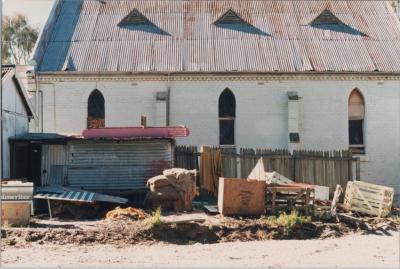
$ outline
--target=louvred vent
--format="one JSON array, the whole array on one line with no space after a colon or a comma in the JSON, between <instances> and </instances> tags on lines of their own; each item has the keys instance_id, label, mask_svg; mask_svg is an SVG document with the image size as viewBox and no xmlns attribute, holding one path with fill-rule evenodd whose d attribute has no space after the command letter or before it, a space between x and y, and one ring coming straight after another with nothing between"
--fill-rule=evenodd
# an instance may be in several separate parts
<instances>
[{"instance_id":1,"label":"louvred vent","mask_svg":"<svg viewBox=\"0 0 400 269\"><path fill-rule=\"evenodd\" d=\"M343 22L330 11L326 9L312 21L310 25L316 28L322 29L325 30L329 30L346 34L364 36L366 36L366 34L362 32L351 26L350 26Z\"/></svg>"},{"instance_id":2,"label":"louvred vent","mask_svg":"<svg viewBox=\"0 0 400 269\"><path fill-rule=\"evenodd\" d=\"M152 23L149 19L136 9L133 9L119 24L120 26L139 25L152 25Z\"/></svg>"},{"instance_id":3,"label":"louvred vent","mask_svg":"<svg viewBox=\"0 0 400 269\"><path fill-rule=\"evenodd\" d=\"M326 9L317 17L311 22L311 25L332 25L343 24L332 12Z\"/></svg>"},{"instance_id":4,"label":"louvred vent","mask_svg":"<svg viewBox=\"0 0 400 269\"><path fill-rule=\"evenodd\" d=\"M231 9L230 9L225 13L216 21L215 20L215 24L247 24L247 22L242 19L238 14Z\"/></svg>"}]
</instances>

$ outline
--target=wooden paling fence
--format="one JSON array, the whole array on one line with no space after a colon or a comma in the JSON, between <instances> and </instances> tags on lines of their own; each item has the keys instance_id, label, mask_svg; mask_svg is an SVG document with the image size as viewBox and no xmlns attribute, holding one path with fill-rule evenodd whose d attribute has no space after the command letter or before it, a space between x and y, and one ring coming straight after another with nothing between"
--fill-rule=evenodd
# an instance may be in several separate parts
<instances>
[{"instance_id":1,"label":"wooden paling fence","mask_svg":"<svg viewBox=\"0 0 400 269\"><path fill-rule=\"evenodd\" d=\"M284 149L273 150L267 149L261 149L241 148L237 154L235 148L213 148L216 150L220 149L222 154L223 177L236 177L247 178L257 161L262 157L266 171L270 172L275 171L297 182L304 182L319 185L328 186L334 188L338 183L345 189L348 180L359 179L360 168L359 159L353 157L350 151L324 151L296 150L292 153ZM201 156L196 146L177 146L175 149L175 166L188 169L199 169L199 159Z\"/></svg>"}]
</instances>

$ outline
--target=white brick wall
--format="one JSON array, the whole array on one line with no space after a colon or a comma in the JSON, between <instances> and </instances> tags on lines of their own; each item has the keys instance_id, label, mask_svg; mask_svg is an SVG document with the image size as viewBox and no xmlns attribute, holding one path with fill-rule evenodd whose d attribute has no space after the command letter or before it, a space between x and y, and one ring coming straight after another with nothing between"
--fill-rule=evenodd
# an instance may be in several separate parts
<instances>
[{"instance_id":1,"label":"white brick wall","mask_svg":"<svg viewBox=\"0 0 400 269\"><path fill-rule=\"evenodd\" d=\"M287 91L296 91L300 98L299 103L300 119L299 123L300 141L299 147L303 149L326 150L348 148L348 120L347 103L350 92L357 87L363 95L366 103L365 138L367 155L363 159L361 170L363 179L369 181L392 186L400 193L400 81L354 80L281 80L261 81L243 80L239 81L223 80L212 80L208 81L170 81L171 90L170 119L171 125L187 125L192 133L189 137L176 139L178 144L217 145L219 140L218 123L218 97L225 88L230 88L236 98L236 107L235 138L237 147L272 148L288 148L288 106ZM165 121L165 116L162 112L164 105L156 100L156 92L167 91L168 81L97 81L41 83L40 88L43 92L44 132L80 133L86 127L87 99L91 91L96 88L102 92L105 98L106 126L110 127L121 126L139 126L141 114L147 116L148 125L159 125Z\"/></svg>"}]
</instances>

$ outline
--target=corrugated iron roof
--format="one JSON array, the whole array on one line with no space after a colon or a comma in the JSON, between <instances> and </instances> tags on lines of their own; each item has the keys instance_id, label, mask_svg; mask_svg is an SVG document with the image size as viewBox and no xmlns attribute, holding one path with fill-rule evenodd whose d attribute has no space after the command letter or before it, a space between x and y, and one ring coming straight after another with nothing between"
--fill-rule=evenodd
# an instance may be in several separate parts
<instances>
[{"instance_id":1,"label":"corrugated iron roof","mask_svg":"<svg viewBox=\"0 0 400 269\"><path fill-rule=\"evenodd\" d=\"M107 195L83 190L69 188L58 186L53 186L51 187L38 187L35 192L34 198L38 199L57 200L67 201L82 202L90 203L99 202L104 202L117 203L124 204L128 202L128 199L123 198L116 196Z\"/></svg>"},{"instance_id":2,"label":"corrugated iron roof","mask_svg":"<svg viewBox=\"0 0 400 269\"><path fill-rule=\"evenodd\" d=\"M33 198L40 199L57 200L70 201L81 202L94 203L95 201L95 193L91 192L76 190L65 190L61 188L58 188L62 191L61 192L45 191L37 191Z\"/></svg>"},{"instance_id":3,"label":"corrugated iron roof","mask_svg":"<svg viewBox=\"0 0 400 269\"><path fill-rule=\"evenodd\" d=\"M2 65L1 70L1 78L2 78L8 73L13 70L14 70L15 66L16 65Z\"/></svg>"},{"instance_id":4,"label":"corrugated iron roof","mask_svg":"<svg viewBox=\"0 0 400 269\"><path fill-rule=\"evenodd\" d=\"M307 71L328 72L400 72L400 24L391 6L384 1L358 1L254 0L102 0L60 0L41 37L34 58L38 64L38 71L60 71L64 70L90 72L232 72L303 72ZM342 28L317 27L309 24L325 10L328 10L348 27ZM121 27L117 25L135 8L154 24L137 27ZM230 9L250 25L236 24L224 25L213 23Z\"/></svg>"}]
</instances>

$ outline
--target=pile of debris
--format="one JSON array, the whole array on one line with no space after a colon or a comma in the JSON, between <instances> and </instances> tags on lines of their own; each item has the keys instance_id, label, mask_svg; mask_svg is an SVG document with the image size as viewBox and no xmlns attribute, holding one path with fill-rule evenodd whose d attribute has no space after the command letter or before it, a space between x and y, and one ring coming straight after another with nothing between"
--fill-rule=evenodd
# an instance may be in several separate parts
<instances>
[{"instance_id":1,"label":"pile of debris","mask_svg":"<svg viewBox=\"0 0 400 269\"><path fill-rule=\"evenodd\" d=\"M106 217L107 220L112 220L123 219L127 218L135 220L141 220L146 219L147 215L143 210L131 207L124 208L116 207L116 208L112 210L107 212Z\"/></svg>"},{"instance_id":2,"label":"pile of debris","mask_svg":"<svg viewBox=\"0 0 400 269\"><path fill-rule=\"evenodd\" d=\"M392 219L388 217L392 209L395 189L362 181L348 181L345 192L341 186L337 185L332 200L329 200L330 187L295 182L276 172L269 172L265 171L262 157L246 179L220 178L218 196L218 212L224 215L242 216L251 215L274 214L295 211L305 215L312 215L314 221L321 221L334 224L342 224L346 226L372 232L380 231L384 233L399 226L398 217Z\"/></svg>"},{"instance_id":3,"label":"pile of debris","mask_svg":"<svg viewBox=\"0 0 400 269\"><path fill-rule=\"evenodd\" d=\"M189 170L178 168L171 168L173 169L164 170L163 174L152 178L148 180L147 185L150 190L147 197L147 201L154 207L160 206L164 209L172 209L176 211L192 211L192 201L197 194L196 187L196 182L197 170Z\"/></svg>"}]
</instances>

